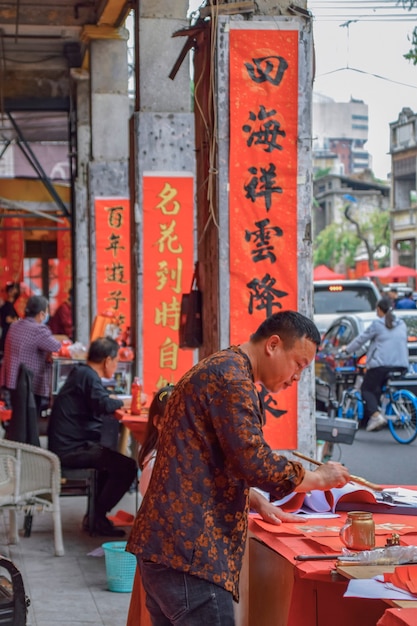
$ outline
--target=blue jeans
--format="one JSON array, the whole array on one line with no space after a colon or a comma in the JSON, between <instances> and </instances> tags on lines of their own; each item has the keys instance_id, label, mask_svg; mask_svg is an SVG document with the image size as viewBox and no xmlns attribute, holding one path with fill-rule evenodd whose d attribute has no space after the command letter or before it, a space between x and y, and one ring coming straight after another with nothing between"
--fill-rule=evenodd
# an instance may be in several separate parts
<instances>
[{"instance_id":1,"label":"blue jeans","mask_svg":"<svg viewBox=\"0 0 417 626\"><path fill-rule=\"evenodd\" d=\"M147 561L143 561L138 557L138 565L140 569L144 588L146 592L146 605L150 613L153 626L235 626L232 594L221 587L198 577Z\"/></svg>"}]
</instances>

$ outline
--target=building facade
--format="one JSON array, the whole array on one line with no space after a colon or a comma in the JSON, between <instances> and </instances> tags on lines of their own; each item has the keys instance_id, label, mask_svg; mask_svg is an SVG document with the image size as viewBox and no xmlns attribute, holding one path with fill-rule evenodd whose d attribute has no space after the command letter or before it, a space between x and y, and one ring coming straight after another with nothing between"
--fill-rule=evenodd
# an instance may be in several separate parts
<instances>
[{"instance_id":1,"label":"building facade","mask_svg":"<svg viewBox=\"0 0 417 626\"><path fill-rule=\"evenodd\" d=\"M329 97L318 94L313 94L313 172L330 168L333 173L349 176L370 169L372 165L371 156L365 148L368 137L368 105L361 100L351 99L349 103L336 102Z\"/></svg>"},{"instance_id":2,"label":"building facade","mask_svg":"<svg viewBox=\"0 0 417 626\"><path fill-rule=\"evenodd\" d=\"M365 180L366 177L356 178L332 174L328 174L315 179L313 187L314 200L313 215L313 230L314 238L328 225L342 221L344 208L353 201L356 209L362 214L373 211L377 208L381 210L389 210L390 204L390 189L389 185L384 185Z\"/></svg>"},{"instance_id":3,"label":"building facade","mask_svg":"<svg viewBox=\"0 0 417 626\"><path fill-rule=\"evenodd\" d=\"M405 106L400 113L397 120L390 124L390 151L392 162L391 170L392 174L391 218L392 230L391 238L392 256L392 262L416 268L417 206L417 114Z\"/></svg>"}]
</instances>

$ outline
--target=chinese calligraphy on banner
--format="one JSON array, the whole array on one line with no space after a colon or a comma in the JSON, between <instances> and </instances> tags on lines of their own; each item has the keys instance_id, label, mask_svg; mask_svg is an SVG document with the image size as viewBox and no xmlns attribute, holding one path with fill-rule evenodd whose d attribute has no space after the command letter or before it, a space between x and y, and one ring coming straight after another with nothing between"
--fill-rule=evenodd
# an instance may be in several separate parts
<instances>
[{"instance_id":1,"label":"chinese calligraphy on banner","mask_svg":"<svg viewBox=\"0 0 417 626\"><path fill-rule=\"evenodd\" d=\"M72 245L70 225L68 220L65 220L65 225L68 230L59 230L57 233L57 254L58 258L57 277L57 283L58 291L56 301L56 308L67 299L72 283Z\"/></svg>"},{"instance_id":2,"label":"chinese calligraphy on banner","mask_svg":"<svg viewBox=\"0 0 417 626\"><path fill-rule=\"evenodd\" d=\"M96 198L95 203L96 255L96 291L97 297L96 308L98 315L113 309L121 327L125 329L131 326L131 288L130 265L131 261L130 240L130 202L128 198Z\"/></svg>"},{"instance_id":3,"label":"chinese calligraphy on banner","mask_svg":"<svg viewBox=\"0 0 417 626\"><path fill-rule=\"evenodd\" d=\"M179 330L181 294L190 290L193 271L193 177L189 175L145 173L143 177L143 333L144 389L149 394L167 383L174 383L193 365L193 352L179 350Z\"/></svg>"},{"instance_id":4,"label":"chinese calligraphy on banner","mask_svg":"<svg viewBox=\"0 0 417 626\"><path fill-rule=\"evenodd\" d=\"M297 138L298 116L298 30L259 30L238 28L230 30L230 202L229 209L230 231L230 278L231 343L241 343L270 315L284 309L297 309ZM264 431L266 439L273 448L294 448L297 444L297 392L294 388L279 396L271 395L262 388L261 395L267 410Z\"/></svg>"}]
</instances>

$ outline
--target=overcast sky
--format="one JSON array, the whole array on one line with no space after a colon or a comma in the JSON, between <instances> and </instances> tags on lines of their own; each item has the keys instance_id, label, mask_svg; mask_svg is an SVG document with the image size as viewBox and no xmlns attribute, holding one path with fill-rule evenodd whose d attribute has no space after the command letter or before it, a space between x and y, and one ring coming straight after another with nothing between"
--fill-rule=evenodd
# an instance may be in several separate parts
<instances>
[{"instance_id":1,"label":"overcast sky","mask_svg":"<svg viewBox=\"0 0 417 626\"><path fill-rule=\"evenodd\" d=\"M340 102L348 102L351 97L364 100L369 106L369 140L366 146L373 158L373 169L376 176L385 179L390 169L389 142L389 123L397 120L402 107L408 107L417 113L417 67L402 57L411 47L407 35L411 36L412 30L417 21L412 22L364 21L352 22L348 27L341 27L342 21L328 21L316 19L313 27L316 57L316 78L313 90L329 96Z\"/></svg>"},{"instance_id":2,"label":"overcast sky","mask_svg":"<svg viewBox=\"0 0 417 626\"><path fill-rule=\"evenodd\" d=\"M417 22L417 5L411 12L403 9L403 0L390 0L308 0L307 5L313 16L313 27L316 61L316 77L313 90L331 97L337 102L348 102L351 97L363 100L369 106L369 140L365 147L372 154L374 174L378 177L386 180L391 168L389 149L389 123L397 120L403 107L408 107L417 113L417 67L402 57L411 47L410 41L413 29ZM201 4L201 0L189 0L194 9ZM350 21L349 26L340 26Z\"/></svg>"}]
</instances>

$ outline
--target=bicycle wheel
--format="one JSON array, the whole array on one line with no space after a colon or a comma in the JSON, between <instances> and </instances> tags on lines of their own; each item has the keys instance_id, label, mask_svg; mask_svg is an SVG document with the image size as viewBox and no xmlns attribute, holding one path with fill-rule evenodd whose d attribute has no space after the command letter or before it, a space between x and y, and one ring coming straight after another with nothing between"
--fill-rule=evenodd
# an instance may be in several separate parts
<instances>
[{"instance_id":1,"label":"bicycle wheel","mask_svg":"<svg viewBox=\"0 0 417 626\"><path fill-rule=\"evenodd\" d=\"M417 436L417 399L414 394L407 390L398 390L393 395L393 399L388 405L385 414L388 419L389 430L396 441L403 444L407 444L413 442Z\"/></svg>"},{"instance_id":2,"label":"bicycle wheel","mask_svg":"<svg viewBox=\"0 0 417 626\"><path fill-rule=\"evenodd\" d=\"M359 421L363 419L364 412L363 403L360 392L353 389L345 392L340 408L339 415L341 417L349 419L353 419L359 422Z\"/></svg>"}]
</instances>

